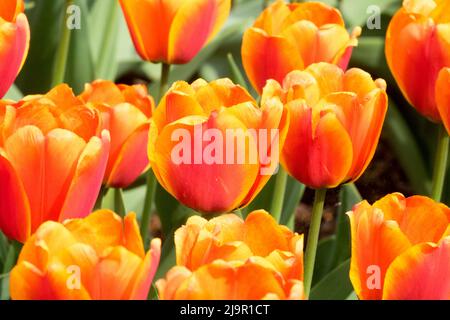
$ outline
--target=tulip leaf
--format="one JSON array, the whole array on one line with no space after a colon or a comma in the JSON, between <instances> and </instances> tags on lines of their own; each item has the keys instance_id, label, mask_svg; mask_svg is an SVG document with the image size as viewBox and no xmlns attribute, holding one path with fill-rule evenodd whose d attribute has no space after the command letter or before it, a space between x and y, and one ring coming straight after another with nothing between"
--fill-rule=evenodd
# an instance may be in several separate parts
<instances>
[{"instance_id":1,"label":"tulip leaf","mask_svg":"<svg viewBox=\"0 0 450 320\"><path fill-rule=\"evenodd\" d=\"M330 270L336 267L351 256L351 245L350 222L346 214L348 211L352 210L353 206L363 200L355 184L352 183L342 186L339 196L340 204L337 214L336 239L330 263Z\"/></svg>"},{"instance_id":2,"label":"tulip leaf","mask_svg":"<svg viewBox=\"0 0 450 320\"><path fill-rule=\"evenodd\" d=\"M417 193L424 194L428 194L431 189L431 183L425 161L420 148L410 128L398 109L397 105L391 99L387 117L385 123L385 133L389 138L388 140L391 145L396 157L400 163L402 168L406 174L412 186Z\"/></svg>"},{"instance_id":3,"label":"tulip leaf","mask_svg":"<svg viewBox=\"0 0 450 320\"><path fill-rule=\"evenodd\" d=\"M16 81L17 85L24 94L33 94L46 92L50 89L52 76L52 72L56 50L62 32L61 28L65 5L64 1L45 0L35 1L34 7L27 11L27 15L29 22L31 31L30 48L25 64Z\"/></svg>"},{"instance_id":4,"label":"tulip leaf","mask_svg":"<svg viewBox=\"0 0 450 320\"><path fill-rule=\"evenodd\" d=\"M84 88L84 84L93 80L94 76L94 68L91 51L89 37L90 31L91 29L89 25L88 14L88 8L85 0L77 0L73 3L80 8L81 12L80 29L75 29L71 30L71 34L70 45L66 68L65 82L71 86L76 93L80 93Z\"/></svg>"},{"instance_id":5,"label":"tulip leaf","mask_svg":"<svg viewBox=\"0 0 450 320\"><path fill-rule=\"evenodd\" d=\"M295 219L296 209L300 202L302 198L305 191L305 186L289 175L288 178L282 213L280 222L288 227L292 230L294 230L295 224Z\"/></svg>"},{"instance_id":6,"label":"tulip leaf","mask_svg":"<svg viewBox=\"0 0 450 320\"><path fill-rule=\"evenodd\" d=\"M349 278L350 264L350 258L339 265L316 284L311 290L310 299L315 300L345 300L352 293L353 289L352 285Z\"/></svg>"},{"instance_id":7,"label":"tulip leaf","mask_svg":"<svg viewBox=\"0 0 450 320\"><path fill-rule=\"evenodd\" d=\"M228 53L227 58L232 76L232 79L236 85L237 84L248 90L248 86L246 81L232 54L233 53Z\"/></svg>"},{"instance_id":8,"label":"tulip leaf","mask_svg":"<svg viewBox=\"0 0 450 320\"><path fill-rule=\"evenodd\" d=\"M114 80L118 66L117 55L118 57L118 42L119 20L120 10L118 1L93 1L89 13L90 43L93 61L95 65L95 77L98 78L108 80Z\"/></svg>"},{"instance_id":9,"label":"tulip leaf","mask_svg":"<svg viewBox=\"0 0 450 320\"><path fill-rule=\"evenodd\" d=\"M401 0L357 0L359 1L351 0L341 0L340 4L340 8L348 27L357 26L361 26L365 25L367 20L372 16L379 13L380 14L384 12L393 6L399 7L401 4Z\"/></svg>"},{"instance_id":10,"label":"tulip leaf","mask_svg":"<svg viewBox=\"0 0 450 320\"><path fill-rule=\"evenodd\" d=\"M195 214L193 210L186 207L180 203L158 184L156 189L155 200L155 205L161 222L163 234L166 236L186 222L187 218Z\"/></svg>"},{"instance_id":11,"label":"tulip leaf","mask_svg":"<svg viewBox=\"0 0 450 320\"><path fill-rule=\"evenodd\" d=\"M336 235L332 235L321 239L320 239L318 244L315 262L313 278L312 284L313 286L321 280L330 270L330 258L333 254L333 250L335 247Z\"/></svg>"}]
</instances>

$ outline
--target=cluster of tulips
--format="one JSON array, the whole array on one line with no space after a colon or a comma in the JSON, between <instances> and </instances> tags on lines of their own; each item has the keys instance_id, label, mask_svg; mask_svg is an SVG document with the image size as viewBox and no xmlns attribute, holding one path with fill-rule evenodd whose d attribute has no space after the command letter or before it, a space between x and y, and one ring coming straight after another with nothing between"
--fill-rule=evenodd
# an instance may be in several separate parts
<instances>
[{"instance_id":1,"label":"cluster of tulips","mask_svg":"<svg viewBox=\"0 0 450 320\"><path fill-rule=\"evenodd\" d=\"M339 10L319 2L289 3L278 0L268 6L243 36L242 59L246 74L260 98L254 99L246 89L226 78L210 82L200 79L192 83L178 81L167 89L167 78L171 64L187 64L217 34L229 16L232 0L119 0L135 47L143 60L162 63L161 97L156 104L143 85L128 86L102 80L92 81L77 97L69 86L61 83L45 94L28 96L19 101L0 100L0 230L12 241L24 243L17 261L10 274L10 294L12 299L147 299L160 258L161 240L151 239L148 252L148 211L138 220L134 213L114 212L94 207L104 188L126 188L145 172L181 203L198 212L174 233L177 264L155 283L159 299L305 299L309 298L326 190L356 181L362 175L374 156L388 107L386 82L358 68L346 69L353 50L358 45L359 27L348 33ZM351 226L351 259L350 278L359 299L450 299L450 209L440 202L446 159L441 156L436 163L437 174L431 197L390 194L371 205L365 201L356 205L348 214ZM422 115L450 130L450 0L406 0L390 23L386 39L386 56L392 72L406 98ZM228 129L250 130L275 129L278 133L262 151L254 136L236 150L245 154L252 148L261 156L256 163L175 163L172 156L176 144L172 135L180 128L193 135L197 127L224 132ZM238 211L249 205L276 172L263 161L264 157L280 159L276 188L282 189L287 174L316 191L305 254L302 236L279 224L280 208L275 207L274 212L255 210L242 219ZM0 5L0 98L4 95L16 78L27 56L30 32L22 0L1 0ZM442 155L448 147L448 135L444 130L439 144ZM192 145L190 156L208 147ZM144 207L150 212L152 199L150 191Z\"/></svg>"}]
</instances>

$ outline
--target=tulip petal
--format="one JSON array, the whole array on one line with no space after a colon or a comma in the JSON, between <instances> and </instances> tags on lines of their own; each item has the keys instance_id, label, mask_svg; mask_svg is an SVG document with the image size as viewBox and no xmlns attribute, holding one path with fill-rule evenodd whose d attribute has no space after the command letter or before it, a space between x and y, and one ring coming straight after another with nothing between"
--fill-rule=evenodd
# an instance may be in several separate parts
<instances>
[{"instance_id":1,"label":"tulip petal","mask_svg":"<svg viewBox=\"0 0 450 320\"><path fill-rule=\"evenodd\" d=\"M195 271L190 277L181 282L176 291L173 298L179 300L212 300L258 300L270 293L282 298L286 296L280 280L277 276L274 271L252 260L247 263L239 266L234 266L230 263L219 261L204 266ZM168 286L172 286L169 280Z\"/></svg>"},{"instance_id":2,"label":"tulip petal","mask_svg":"<svg viewBox=\"0 0 450 320\"><path fill-rule=\"evenodd\" d=\"M117 188L122 188L130 185L138 178L140 174L144 172L149 165L149 162L146 150L148 143L149 124L145 124L137 129L125 142L115 160L114 165L109 174L105 173L109 177L106 183L109 186Z\"/></svg>"},{"instance_id":3,"label":"tulip petal","mask_svg":"<svg viewBox=\"0 0 450 320\"><path fill-rule=\"evenodd\" d=\"M257 103L253 98L243 87L236 85L229 79L225 78L226 79L219 79L208 83L202 79L197 80L191 84L195 91L195 98L202 107L204 111L208 114L220 107L230 107L248 102L255 104Z\"/></svg>"},{"instance_id":4,"label":"tulip petal","mask_svg":"<svg viewBox=\"0 0 450 320\"><path fill-rule=\"evenodd\" d=\"M121 300L130 298L132 287L132 282L136 277L140 270L141 260L138 256L128 251L123 247L114 247L108 249L100 259L93 271L93 275L90 280L90 282L87 286L93 300Z\"/></svg>"},{"instance_id":5,"label":"tulip petal","mask_svg":"<svg viewBox=\"0 0 450 320\"><path fill-rule=\"evenodd\" d=\"M226 114L218 113L205 122L198 122L194 125L185 124L179 121L165 127L159 135L155 148L154 160L150 162L155 162L161 179L160 181L167 190L181 202L194 209L209 212L227 212L237 208L248 193L256 177L259 167L258 163L253 163L244 158L240 164L239 155L247 156L253 154L257 154L255 142L252 137L247 134L247 128L236 118ZM226 130L231 130L236 135L232 138L234 145L234 157L230 163L225 158L227 145L224 138L222 144L217 142L219 154L222 150L223 159L219 159L219 163L214 159L204 158L205 148L210 144L202 141L202 134L209 129L218 129L217 133L223 137L227 137ZM183 148L183 152L189 152L189 159L173 159L175 150L180 149L180 143ZM181 141L173 141L173 132L185 133ZM248 145L240 145L239 141L248 141ZM192 121L195 117L187 117L184 121ZM175 154L175 158L179 158L179 154ZM214 164L208 164L210 160Z\"/></svg>"},{"instance_id":6,"label":"tulip petal","mask_svg":"<svg viewBox=\"0 0 450 320\"><path fill-rule=\"evenodd\" d=\"M279 36L270 36L262 30L254 28L250 28L244 33L242 49L242 58L244 67L248 77L254 88L260 93L265 85L267 80L273 79L281 83L286 75L292 70L303 69L305 65L297 51L297 48L291 44L288 40Z\"/></svg>"},{"instance_id":7,"label":"tulip petal","mask_svg":"<svg viewBox=\"0 0 450 320\"><path fill-rule=\"evenodd\" d=\"M171 26L174 18L178 10L183 2L178 0L170 0L166 1L154 0L119 0L133 41L137 51L144 60L158 62L163 61L167 61L168 55L168 42Z\"/></svg>"},{"instance_id":8,"label":"tulip petal","mask_svg":"<svg viewBox=\"0 0 450 320\"><path fill-rule=\"evenodd\" d=\"M228 18L231 6L231 0L192 0L188 2L184 2L177 12L170 28L168 56L168 62L176 64L189 62L218 31Z\"/></svg>"},{"instance_id":9,"label":"tulip petal","mask_svg":"<svg viewBox=\"0 0 450 320\"><path fill-rule=\"evenodd\" d=\"M4 96L14 81L23 65L28 52L30 35L30 31L28 21L24 14L21 13L17 16L15 24L6 22L0 17L0 73L2 80L0 83L0 98Z\"/></svg>"},{"instance_id":10,"label":"tulip petal","mask_svg":"<svg viewBox=\"0 0 450 320\"><path fill-rule=\"evenodd\" d=\"M386 55L388 63L393 74L403 93L408 100L420 113L434 121L440 121L440 119L435 100L435 85L438 74L442 67L450 65L450 55L448 51L450 47L450 26L446 25L436 25L424 16L416 16L408 13L402 8L392 19L387 32L386 45ZM405 53L405 48L409 49Z\"/></svg>"},{"instance_id":11,"label":"tulip petal","mask_svg":"<svg viewBox=\"0 0 450 320\"><path fill-rule=\"evenodd\" d=\"M0 202L0 224L0 228L7 237L13 239L23 242L29 237L31 228L30 215L30 208L28 199L23 184L20 179L19 175L9 161L0 152L0 194L2 195L2 199Z\"/></svg>"},{"instance_id":12,"label":"tulip petal","mask_svg":"<svg viewBox=\"0 0 450 320\"><path fill-rule=\"evenodd\" d=\"M135 276L134 284L130 296L130 300L147 300L149 291L152 283L153 278L155 274L159 264L161 251L161 239L153 239L151 243L151 250L148 252L143 261Z\"/></svg>"},{"instance_id":13,"label":"tulip petal","mask_svg":"<svg viewBox=\"0 0 450 320\"><path fill-rule=\"evenodd\" d=\"M246 219L245 224L245 242L256 256L260 256L264 257L269 255L273 251L278 250L289 251L289 241L293 234L287 227L281 226L264 210L252 212Z\"/></svg>"},{"instance_id":14,"label":"tulip petal","mask_svg":"<svg viewBox=\"0 0 450 320\"><path fill-rule=\"evenodd\" d=\"M438 246L430 243L422 243L415 246L405 252L394 260L386 273L385 284L383 299L396 300L446 300L450 299L450 237L443 240Z\"/></svg>"},{"instance_id":15,"label":"tulip petal","mask_svg":"<svg viewBox=\"0 0 450 320\"><path fill-rule=\"evenodd\" d=\"M98 210L83 219L73 219L65 222L65 227L70 231L77 241L92 245L99 256L110 247L118 246L123 244L123 230L121 218L111 211L107 210Z\"/></svg>"},{"instance_id":16,"label":"tulip petal","mask_svg":"<svg viewBox=\"0 0 450 320\"><path fill-rule=\"evenodd\" d=\"M353 157L352 144L349 135L334 113L328 113L324 115L318 120L315 129L313 122L313 110L303 104L299 99L286 105L290 112L291 118L289 132L286 139L282 155L282 163L289 173L298 180L313 188L333 187L338 185L343 182L351 166Z\"/></svg>"},{"instance_id":17,"label":"tulip petal","mask_svg":"<svg viewBox=\"0 0 450 320\"><path fill-rule=\"evenodd\" d=\"M87 215L92 211L100 189L108 158L110 141L109 133L103 130L101 138L93 137L87 144L78 161L74 176L59 217L60 221L64 221L65 219L83 217Z\"/></svg>"},{"instance_id":18,"label":"tulip petal","mask_svg":"<svg viewBox=\"0 0 450 320\"><path fill-rule=\"evenodd\" d=\"M134 212L127 215L124 219L124 246L130 251L134 253L144 259L145 254L143 241L140 233L139 226L136 219L136 215Z\"/></svg>"},{"instance_id":19,"label":"tulip petal","mask_svg":"<svg viewBox=\"0 0 450 320\"><path fill-rule=\"evenodd\" d=\"M351 225L352 251L352 257L350 271L350 278L356 293L361 299L381 299L386 271L395 258L411 246L409 241L399 228L398 224L392 221L385 221L383 211L371 208L367 202L363 202L354 208L353 212L348 213Z\"/></svg>"},{"instance_id":20,"label":"tulip petal","mask_svg":"<svg viewBox=\"0 0 450 320\"><path fill-rule=\"evenodd\" d=\"M331 6L318 2L308 2L304 3L299 3L292 6L291 9L292 11L283 24L289 25L297 21L306 20L313 22L317 27L319 27L330 24L335 24L344 27L344 21L339 11Z\"/></svg>"},{"instance_id":21,"label":"tulip petal","mask_svg":"<svg viewBox=\"0 0 450 320\"><path fill-rule=\"evenodd\" d=\"M376 202L373 206L383 211L386 220L393 220L397 222L402 231L412 244L418 244L424 242L430 242L437 243L443 237L450 222L450 209L443 205L439 204L428 198L423 196L414 196L407 198L400 194L393 194L387 196Z\"/></svg>"},{"instance_id":22,"label":"tulip petal","mask_svg":"<svg viewBox=\"0 0 450 320\"><path fill-rule=\"evenodd\" d=\"M440 72L436 84L436 88L435 92L437 105L440 116L447 130L450 135L450 68L443 68Z\"/></svg>"},{"instance_id":23,"label":"tulip petal","mask_svg":"<svg viewBox=\"0 0 450 320\"><path fill-rule=\"evenodd\" d=\"M61 129L53 129L45 138L37 127L27 126L21 128L6 141L5 146L5 151L20 176L28 196L30 207L33 212L31 219L31 230L34 232L43 221L50 220L58 220L61 208L75 169L75 165L82 150L85 146L84 140L69 131Z\"/></svg>"},{"instance_id":24,"label":"tulip petal","mask_svg":"<svg viewBox=\"0 0 450 320\"><path fill-rule=\"evenodd\" d=\"M305 66L318 62L326 62L333 63L337 58L339 53L341 53L343 49L347 48L350 38L348 32L343 26L337 25L327 25L319 28L312 22L307 20L303 20L295 23L286 28L281 35L289 39L290 43L296 46L298 51L303 59Z\"/></svg>"}]
</instances>

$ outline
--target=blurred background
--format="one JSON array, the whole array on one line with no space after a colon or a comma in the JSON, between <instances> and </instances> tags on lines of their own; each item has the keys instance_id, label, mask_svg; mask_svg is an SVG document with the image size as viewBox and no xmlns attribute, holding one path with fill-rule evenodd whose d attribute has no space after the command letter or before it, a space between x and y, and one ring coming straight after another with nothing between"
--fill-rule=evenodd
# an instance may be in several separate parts
<instances>
[{"instance_id":1,"label":"blurred background","mask_svg":"<svg viewBox=\"0 0 450 320\"><path fill-rule=\"evenodd\" d=\"M430 193L434 151L436 147L437 128L408 105L399 90L387 66L384 54L384 37L390 18L401 5L402 0L329 0L324 2L340 9L350 31L357 25L363 28L358 47L353 52L350 67L359 67L371 73L374 78L382 78L387 81L390 100L388 113L379 146L370 167L355 185L344 186L333 191L329 195L322 225L321 237L312 294L316 298L352 298L352 289L348 279L349 235L347 219L344 213L362 198L372 202L390 192L401 192L406 195ZM160 66L141 61L135 50L117 0L72 0L80 9L80 29L72 30L65 80L78 95L83 88L85 83L100 78L128 84L141 83L148 84L151 94L156 94L160 75ZM67 17L65 0L27 0L26 11L31 27L31 42L29 55L21 73L7 97L16 100L25 95L43 93L50 89L55 55ZM227 23L218 36L189 64L176 66L172 69L170 82L177 80L191 81L200 77L209 81L226 76L243 84L235 67L243 74L240 55L242 34L262 11L264 4L272 2L261 0L234 0L232 13ZM192 212L179 204L159 186L156 198L156 214L151 225L153 234L165 238L160 276L174 261L171 234ZM300 233L307 233L313 194L307 189L299 202L297 194L305 187L290 179L285 200L285 212L291 212L297 207L295 220L284 218L283 222ZM128 211L141 212L145 190L145 179L139 179L132 187L125 191L125 200ZM255 209L270 209L273 179L245 212ZM443 197L445 203L450 204L449 176ZM333 281L339 281L338 291L333 285Z\"/></svg>"}]
</instances>

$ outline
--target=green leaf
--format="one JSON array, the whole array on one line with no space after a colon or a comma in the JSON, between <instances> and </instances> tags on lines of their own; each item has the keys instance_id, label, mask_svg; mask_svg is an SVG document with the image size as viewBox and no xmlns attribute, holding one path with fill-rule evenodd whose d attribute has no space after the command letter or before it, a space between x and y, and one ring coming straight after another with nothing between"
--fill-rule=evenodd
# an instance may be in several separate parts
<instances>
[{"instance_id":1,"label":"green leaf","mask_svg":"<svg viewBox=\"0 0 450 320\"><path fill-rule=\"evenodd\" d=\"M248 90L248 86L242 73L233 57L232 53L228 53L227 58L232 76L232 80L237 84Z\"/></svg>"},{"instance_id":2,"label":"green leaf","mask_svg":"<svg viewBox=\"0 0 450 320\"><path fill-rule=\"evenodd\" d=\"M71 86L76 93L80 93L84 88L85 83L91 82L94 77L94 66L91 53L89 33L90 35L90 29L88 17L88 10L86 0L76 0L74 3L80 7L81 11L81 29L77 29L71 30L71 37L68 58L66 66L65 81L67 83Z\"/></svg>"},{"instance_id":3,"label":"green leaf","mask_svg":"<svg viewBox=\"0 0 450 320\"><path fill-rule=\"evenodd\" d=\"M330 257L332 256L335 245L336 237L333 235L328 237L321 239L318 244L316 257L312 284L313 286L321 280L330 270Z\"/></svg>"},{"instance_id":4,"label":"green leaf","mask_svg":"<svg viewBox=\"0 0 450 320\"><path fill-rule=\"evenodd\" d=\"M352 183L342 186L339 196L340 202L340 206L337 213L336 240L334 243L334 248L330 263L330 269L333 269L351 256L351 242L350 223L346 213L352 209L354 205L362 201L363 200L359 192L354 184Z\"/></svg>"},{"instance_id":5,"label":"green leaf","mask_svg":"<svg viewBox=\"0 0 450 320\"><path fill-rule=\"evenodd\" d=\"M292 230L294 230L295 224L295 217L296 209L300 202L306 189L305 186L289 175L288 178L285 196L282 213L280 221L282 225L283 224L287 226Z\"/></svg>"},{"instance_id":6,"label":"green leaf","mask_svg":"<svg viewBox=\"0 0 450 320\"><path fill-rule=\"evenodd\" d=\"M118 1L94 1L89 13L90 41L92 56L95 67L95 77L97 78L109 80L114 80L118 67L118 42L119 20L120 10Z\"/></svg>"},{"instance_id":7,"label":"green leaf","mask_svg":"<svg viewBox=\"0 0 450 320\"><path fill-rule=\"evenodd\" d=\"M342 263L332 271L329 273L312 288L310 296L310 299L315 300L345 300L352 293L353 289L349 277L350 264L350 260L346 260L346 261Z\"/></svg>"},{"instance_id":8,"label":"green leaf","mask_svg":"<svg viewBox=\"0 0 450 320\"><path fill-rule=\"evenodd\" d=\"M385 122L385 133L389 138L388 140L391 145L392 149L395 154L415 191L420 194L429 194L431 189L431 183L426 164L420 148L410 128L400 112L399 111L397 106L391 98L389 104L390 104Z\"/></svg>"},{"instance_id":9,"label":"green leaf","mask_svg":"<svg viewBox=\"0 0 450 320\"><path fill-rule=\"evenodd\" d=\"M358 298L355 292L354 291L345 299L348 300L358 300Z\"/></svg>"},{"instance_id":10,"label":"green leaf","mask_svg":"<svg viewBox=\"0 0 450 320\"><path fill-rule=\"evenodd\" d=\"M347 27L357 26L361 26L365 25L368 18L373 14L372 11L368 11L369 6L377 6L381 14L388 9L393 5L400 3L401 5L401 0L357 0L359 1L351 0L341 0L340 8L343 15L347 23Z\"/></svg>"},{"instance_id":11,"label":"green leaf","mask_svg":"<svg viewBox=\"0 0 450 320\"><path fill-rule=\"evenodd\" d=\"M30 49L25 64L16 81L17 85L24 94L34 94L47 92L50 88L55 55L57 46L61 35L62 28L61 28L63 16L65 15L64 9L65 5L65 1L44 0L35 1L35 6L26 13L29 21L31 30Z\"/></svg>"},{"instance_id":12,"label":"green leaf","mask_svg":"<svg viewBox=\"0 0 450 320\"><path fill-rule=\"evenodd\" d=\"M156 191L155 198L155 205L162 224L162 228L164 235L168 235L179 227L186 222L187 218L195 214L193 210L186 207L180 203L166 191L158 184Z\"/></svg>"}]
</instances>

